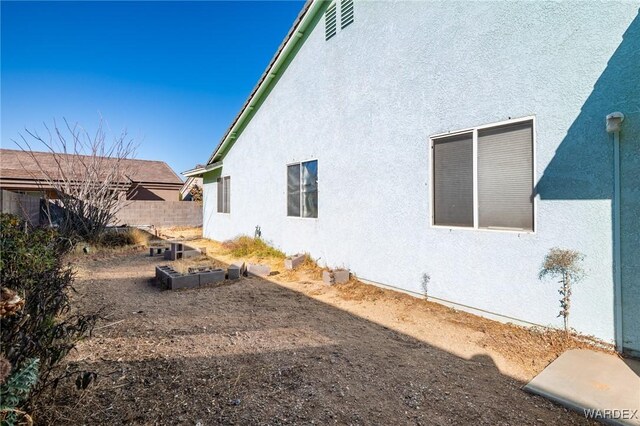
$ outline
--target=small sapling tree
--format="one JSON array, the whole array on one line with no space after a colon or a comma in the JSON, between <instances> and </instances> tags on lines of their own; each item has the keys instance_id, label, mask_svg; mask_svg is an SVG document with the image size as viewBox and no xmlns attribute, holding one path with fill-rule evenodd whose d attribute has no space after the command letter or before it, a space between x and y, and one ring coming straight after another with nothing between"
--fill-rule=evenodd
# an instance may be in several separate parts
<instances>
[{"instance_id":1,"label":"small sapling tree","mask_svg":"<svg viewBox=\"0 0 640 426\"><path fill-rule=\"evenodd\" d=\"M545 257L539 276L540 280L546 277L556 277L560 278L559 283L561 287L558 291L561 296L559 317L563 317L565 333L569 334L569 318L571 303L572 286L584 278L584 271L580 264L584 257L581 253L572 250L556 248L552 248Z\"/></svg>"}]
</instances>

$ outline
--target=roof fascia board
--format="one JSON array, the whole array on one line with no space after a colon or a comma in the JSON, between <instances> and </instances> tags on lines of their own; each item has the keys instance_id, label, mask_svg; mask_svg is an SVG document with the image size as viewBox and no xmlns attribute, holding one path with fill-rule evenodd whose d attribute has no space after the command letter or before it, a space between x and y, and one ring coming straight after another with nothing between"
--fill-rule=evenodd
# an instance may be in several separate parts
<instances>
[{"instance_id":1,"label":"roof fascia board","mask_svg":"<svg viewBox=\"0 0 640 426\"><path fill-rule=\"evenodd\" d=\"M199 177L208 172L222 167L223 165L222 161L220 161L215 163L209 164L205 166L192 169L181 173L183 175L187 177Z\"/></svg>"}]
</instances>

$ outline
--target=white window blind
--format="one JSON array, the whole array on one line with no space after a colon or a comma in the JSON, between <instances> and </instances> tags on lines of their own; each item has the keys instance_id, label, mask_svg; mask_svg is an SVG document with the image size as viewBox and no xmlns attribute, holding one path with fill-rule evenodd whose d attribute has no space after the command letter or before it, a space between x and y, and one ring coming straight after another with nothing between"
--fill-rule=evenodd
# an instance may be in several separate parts
<instances>
[{"instance_id":1,"label":"white window blind","mask_svg":"<svg viewBox=\"0 0 640 426\"><path fill-rule=\"evenodd\" d=\"M230 177L228 176L226 177L221 177L217 179L217 211L220 213L230 213Z\"/></svg>"},{"instance_id":2,"label":"white window blind","mask_svg":"<svg viewBox=\"0 0 640 426\"><path fill-rule=\"evenodd\" d=\"M317 160L288 165L287 168L287 215L294 217L318 218L318 167Z\"/></svg>"}]
</instances>

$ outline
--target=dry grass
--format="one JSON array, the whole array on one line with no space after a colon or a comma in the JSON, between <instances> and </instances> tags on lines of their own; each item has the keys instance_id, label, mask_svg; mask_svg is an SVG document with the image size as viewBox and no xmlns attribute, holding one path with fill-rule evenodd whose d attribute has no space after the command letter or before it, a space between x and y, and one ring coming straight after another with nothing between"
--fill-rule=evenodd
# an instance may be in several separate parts
<instances>
[{"instance_id":1,"label":"dry grass","mask_svg":"<svg viewBox=\"0 0 640 426\"><path fill-rule=\"evenodd\" d=\"M240 236L232 240L228 240L222 243L222 247L227 250L228 254L235 257L242 258L248 257L261 259L265 258L278 259L283 259L286 257L285 253L273 247L263 240L258 238L253 238L246 236Z\"/></svg>"},{"instance_id":2,"label":"dry grass","mask_svg":"<svg viewBox=\"0 0 640 426\"><path fill-rule=\"evenodd\" d=\"M309 253L304 253L305 259L298 267L293 270L286 270L279 274L280 279L290 282L309 279L318 281L322 279L322 271L326 269L319 266L315 260L311 257Z\"/></svg>"},{"instance_id":3,"label":"dry grass","mask_svg":"<svg viewBox=\"0 0 640 426\"><path fill-rule=\"evenodd\" d=\"M103 247L113 248L115 247L132 246L139 245L146 246L151 238L155 238L148 232L135 228L114 228L102 234L99 241L99 245Z\"/></svg>"}]
</instances>

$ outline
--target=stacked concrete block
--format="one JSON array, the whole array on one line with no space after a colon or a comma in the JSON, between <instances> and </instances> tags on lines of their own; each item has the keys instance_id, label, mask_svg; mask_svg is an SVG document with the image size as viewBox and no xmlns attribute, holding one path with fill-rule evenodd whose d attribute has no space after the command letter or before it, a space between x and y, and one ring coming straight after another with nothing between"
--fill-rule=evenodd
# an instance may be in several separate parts
<instances>
[{"instance_id":1,"label":"stacked concrete block","mask_svg":"<svg viewBox=\"0 0 640 426\"><path fill-rule=\"evenodd\" d=\"M235 280L240 278L241 274L241 267L238 265L233 264L228 267L227 274L227 278L230 280Z\"/></svg>"},{"instance_id":2,"label":"stacked concrete block","mask_svg":"<svg viewBox=\"0 0 640 426\"><path fill-rule=\"evenodd\" d=\"M169 259L167 260L177 260L185 258L197 257L197 256L201 255L201 251L197 249L188 246L180 242L171 242L171 246L170 250ZM165 260L167 257L165 254Z\"/></svg>"},{"instance_id":3,"label":"stacked concrete block","mask_svg":"<svg viewBox=\"0 0 640 426\"><path fill-rule=\"evenodd\" d=\"M189 273L187 274L170 274L168 278L168 284L170 289L174 290L178 289L191 288L195 288L199 287L200 283L200 278L198 273Z\"/></svg>"},{"instance_id":4,"label":"stacked concrete block","mask_svg":"<svg viewBox=\"0 0 640 426\"><path fill-rule=\"evenodd\" d=\"M334 269L336 270L323 271L323 283L331 285L336 284L340 284L348 282L350 278L350 271L343 269Z\"/></svg>"},{"instance_id":5,"label":"stacked concrete block","mask_svg":"<svg viewBox=\"0 0 640 426\"><path fill-rule=\"evenodd\" d=\"M162 266L156 266L156 279L160 284L162 288L174 290L188 288L195 288L215 284L225 280L225 271L222 269L213 269L206 267L189 268L189 272L185 274L181 274L171 267L164 265Z\"/></svg>"},{"instance_id":6,"label":"stacked concrete block","mask_svg":"<svg viewBox=\"0 0 640 426\"><path fill-rule=\"evenodd\" d=\"M199 278L199 285L202 286L211 285L225 280L225 271L222 269L213 269L211 270L198 272Z\"/></svg>"},{"instance_id":7,"label":"stacked concrete block","mask_svg":"<svg viewBox=\"0 0 640 426\"><path fill-rule=\"evenodd\" d=\"M247 273L252 275L264 277L269 276L271 269L269 266L261 264L248 264L247 269Z\"/></svg>"},{"instance_id":8,"label":"stacked concrete block","mask_svg":"<svg viewBox=\"0 0 640 426\"><path fill-rule=\"evenodd\" d=\"M153 257L157 255L163 255L163 253L166 259L166 252L170 250L169 249L168 247L162 247L152 246L154 247L149 247L150 257Z\"/></svg>"},{"instance_id":9,"label":"stacked concrete block","mask_svg":"<svg viewBox=\"0 0 640 426\"><path fill-rule=\"evenodd\" d=\"M305 259L305 255L303 254L295 254L297 255L290 256L285 259L285 269L289 270L293 270L299 266L303 263Z\"/></svg>"}]
</instances>

